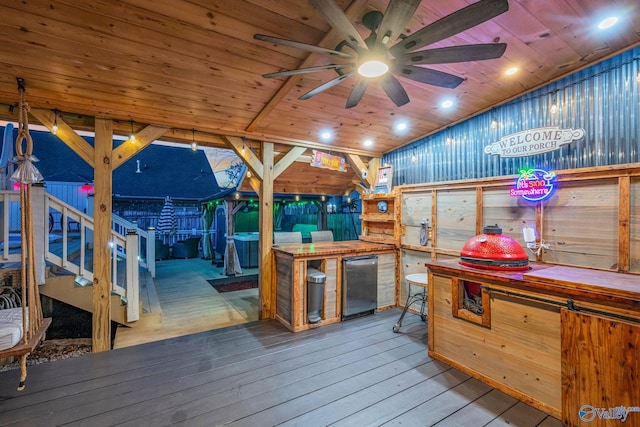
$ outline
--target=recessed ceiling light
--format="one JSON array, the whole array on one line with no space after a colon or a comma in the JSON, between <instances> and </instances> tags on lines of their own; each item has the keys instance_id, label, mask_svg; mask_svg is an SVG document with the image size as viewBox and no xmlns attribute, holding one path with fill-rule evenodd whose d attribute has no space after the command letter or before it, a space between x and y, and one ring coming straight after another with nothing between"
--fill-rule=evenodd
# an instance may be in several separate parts
<instances>
[{"instance_id":1,"label":"recessed ceiling light","mask_svg":"<svg viewBox=\"0 0 640 427\"><path fill-rule=\"evenodd\" d=\"M610 16L612 17L608 17L603 20L598 24L598 28L602 30L607 29L613 26L618 22L618 18L614 16Z\"/></svg>"},{"instance_id":2,"label":"recessed ceiling light","mask_svg":"<svg viewBox=\"0 0 640 427\"><path fill-rule=\"evenodd\" d=\"M369 139L367 139L363 141L363 144L367 147L369 147L373 145L373 140Z\"/></svg>"},{"instance_id":3,"label":"recessed ceiling light","mask_svg":"<svg viewBox=\"0 0 640 427\"><path fill-rule=\"evenodd\" d=\"M401 131L406 130L408 126L406 122L402 121L396 124L396 130Z\"/></svg>"},{"instance_id":4,"label":"recessed ceiling light","mask_svg":"<svg viewBox=\"0 0 640 427\"><path fill-rule=\"evenodd\" d=\"M322 140L327 141L331 139L332 137L332 136L331 132L327 131L323 131L320 136Z\"/></svg>"},{"instance_id":5,"label":"recessed ceiling light","mask_svg":"<svg viewBox=\"0 0 640 427\"><path fill-rule=\"evenodd\" d=\"M441 106L444 108L449 108L453 106L453 101L451 100L446 100L442 102Z\"/></svg>"},{"instance_id":6,"label":"recessed ceiling light","mask_svg":"<svg viewBox=\"0 0 640 427\"><path fill-rule=\"evenodd\" d=\"M505 72L506 75L512 75L518 72L518 67L512 67L508 69Z\"/></svg>"}]
</instances>

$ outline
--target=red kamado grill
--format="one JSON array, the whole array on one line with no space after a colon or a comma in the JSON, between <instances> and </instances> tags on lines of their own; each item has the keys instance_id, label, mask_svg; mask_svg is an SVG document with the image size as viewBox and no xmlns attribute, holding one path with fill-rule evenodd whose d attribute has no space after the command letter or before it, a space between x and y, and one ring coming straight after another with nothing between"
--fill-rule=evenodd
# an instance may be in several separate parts
<instances>
[{"instance_id":1,"label":"red kamado grill","mask_svg":"<svg viewBox=\"0 0 640 427\"><path fill-rule=\"evenodd\" d=\"M502 235L502 230L497 224L483 227L483 233L470 239L465 244L460 253L461 257L460 264L467 266L485 269L496 270L502 270L523 271L529 269L528 265L529 259L527 254L523 248L517 241L510 237Z\"/></svg>"}]
</instances>

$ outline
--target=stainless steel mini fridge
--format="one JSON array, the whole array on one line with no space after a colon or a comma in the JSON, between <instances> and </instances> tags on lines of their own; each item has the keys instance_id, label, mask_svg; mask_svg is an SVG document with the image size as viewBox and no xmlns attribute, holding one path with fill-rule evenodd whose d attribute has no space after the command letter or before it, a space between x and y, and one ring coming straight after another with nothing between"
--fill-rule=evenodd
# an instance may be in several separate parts
<instances>
[{"instance_id":1,"label":"stainless steel mini fridge","mask_svg":"<svg viewBox=\"0 0 640 427\"><path fill-rule=\"evenodd\" d=\"M378 255L367 255L361 256L343 258L342 304L342 320L361 316L374 313L377 306L377 279Z\"/></svg>"}]
</instances>

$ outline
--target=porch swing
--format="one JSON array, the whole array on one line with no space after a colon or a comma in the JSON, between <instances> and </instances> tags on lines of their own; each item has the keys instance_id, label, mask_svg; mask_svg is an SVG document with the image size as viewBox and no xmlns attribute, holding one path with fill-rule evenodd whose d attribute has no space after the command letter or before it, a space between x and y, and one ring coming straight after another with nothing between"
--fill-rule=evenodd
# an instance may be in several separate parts
<instances>
[{"instance_id":1,"label":"porch swing","mask_svg":"<svg viewBox=\"0 0 640 427\"><path fill-rule=\"evenodd\" d=\"M44 181L42 176L32 163L38 160L32 155L33 145L28 129L28 107L24 100L25 85L23 79L18 78L18 87L20 96L19 105L19 130L16 142L16 149L18 168L10 178L20 184L21 239L22 243L21 258L21 307L7 310L0 310L0 315L5 312L13 322L9 321L5 323L10 326L21 323L22 328L20 332L21 338L12 347L0 350L0 359L20 356L20 365L21 373L18 390L24 390L27 373L26 366L27 357L44 337L45 333L51 322L51 318L43 318L38 286L36 282L36 274L34 240L33 223L31 199L31 184ZM23 152L23 140L27 145ZM2 321L0 316L0 326Z\"/></svg>"}]
</instances>

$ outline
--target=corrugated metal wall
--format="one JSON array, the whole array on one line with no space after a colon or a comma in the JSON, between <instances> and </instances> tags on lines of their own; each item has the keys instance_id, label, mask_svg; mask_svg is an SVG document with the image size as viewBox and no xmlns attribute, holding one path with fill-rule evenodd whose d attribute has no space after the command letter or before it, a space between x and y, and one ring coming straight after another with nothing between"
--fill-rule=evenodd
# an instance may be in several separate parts
<instances>
[{"instance_id":1,"label":"corrugated metal wall","mask_svg":"<svg viewBox=\"0 0 640 427\"><path fill-rule=\"evenodd\" d=\"M473 118L385 155L381 161L394 166L393 184L397 185L480 178L517 174L521 167L535 167L552 170L611 165L639 162L640 126L640 47L567 77ZM519 158L502 158L484 153L484 147L507 135L525 130L546 126L558 126L562 128L582 128L586 131L583 139L564 146L560 150L539 155ZM498 126L491 126L494 119Z\"/></svg>"}]
</instances>

